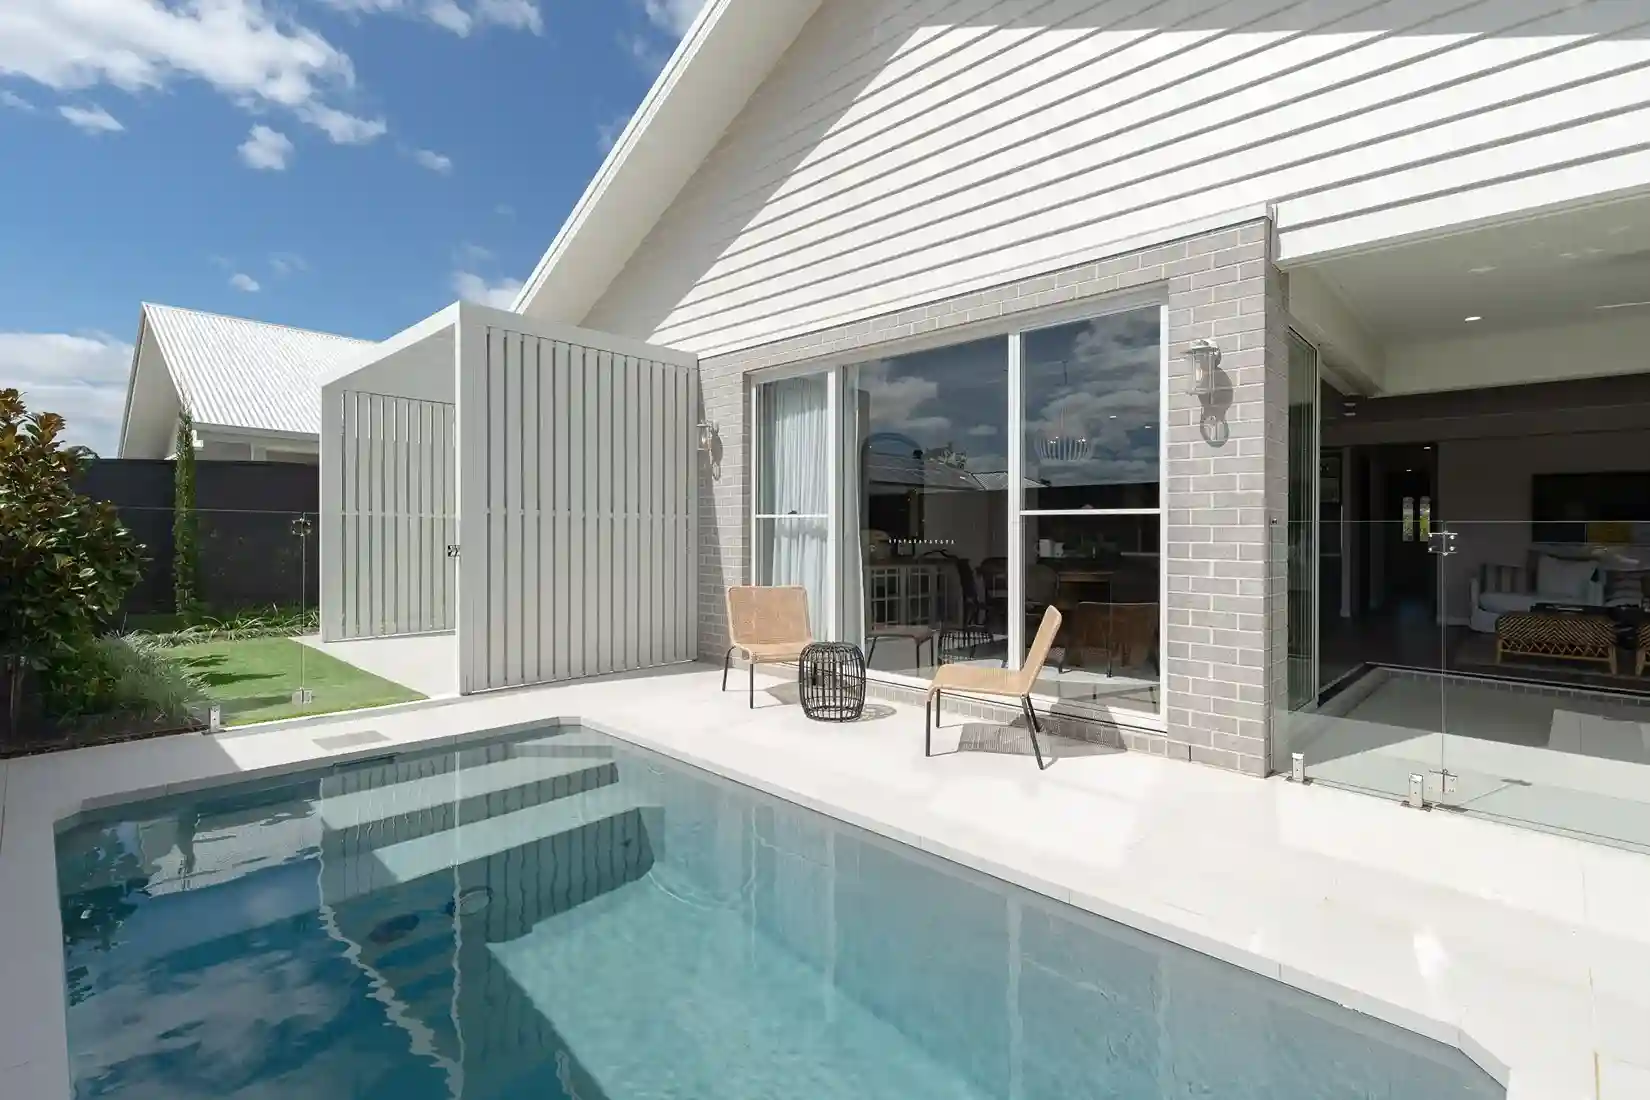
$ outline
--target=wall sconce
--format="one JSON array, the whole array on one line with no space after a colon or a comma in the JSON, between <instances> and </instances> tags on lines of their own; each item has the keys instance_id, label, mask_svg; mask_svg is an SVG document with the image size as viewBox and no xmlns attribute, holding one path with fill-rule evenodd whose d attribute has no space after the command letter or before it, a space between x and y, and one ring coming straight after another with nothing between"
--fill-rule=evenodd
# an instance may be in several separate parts
<instances>
[{"instance_id":1,"label":"wall sconce","mask_svg":"<svg viewBox=\"0 0 1650 1100\"><path fill-rule=\"evenodd\" d=\"M701 419L698 423L698 450L707 454L711 453L714 437L717 432L716 423Z\"/></svg>"},{"instance_id":2,"label":"wall sconce","mask_svg":"<svg viewBox=\"0 0 1650 1100\"><path fill-rule=\"evenodd\" d=\"M1206 339L1198 339L1189 346L1184 357L1191 362L1193 369L1188 382L1187 393L1202 398L1213 396L1216 387L1215 372L1222 358L1222 352L1217 345Z\"/></svg>"}]
</instances>

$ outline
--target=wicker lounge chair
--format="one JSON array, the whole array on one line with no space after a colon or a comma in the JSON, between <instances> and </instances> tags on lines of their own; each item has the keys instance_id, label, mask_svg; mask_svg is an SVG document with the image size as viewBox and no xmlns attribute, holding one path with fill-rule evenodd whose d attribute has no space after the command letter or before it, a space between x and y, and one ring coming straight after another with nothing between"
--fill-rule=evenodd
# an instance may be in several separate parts
<instances>
[{"instance_id":1,"label":"wicker lounge chair","mask_svg":"<svg viewBox=\"0 0 1650 1100\"><path fill-rule=\"evenodd\" d=\"M791 661L798 659L803 649L814 640L810 630L806 590L800 586L730 586L726 591L727 610L731 644L725 654L722 690L726 690L727 675L735 652L741 653L749 665L749 705L754 710L754 671L758 662Z\"/></svg>"},{"instance_id":2,"label":"wicker lounge chair","mask_svg":"<svg viewBox=\"0 0 1650 1100\"><path fill-rule=\"evenodd\" d=\"M999 697L1018 697L1027 720L1035 756L1040 770L1045 767L1037 737L1039 729L1030 693L1052 647L1061 625L1061 613L1051 605L1044 612L1040 626L1020 669L1012 670L961 664L944 665L937 668L925 702L925 755L932 755L931 742L933 727L939 724L942 693L948 691L969 695L983 695Z\"/></svg>"}]
</instances>

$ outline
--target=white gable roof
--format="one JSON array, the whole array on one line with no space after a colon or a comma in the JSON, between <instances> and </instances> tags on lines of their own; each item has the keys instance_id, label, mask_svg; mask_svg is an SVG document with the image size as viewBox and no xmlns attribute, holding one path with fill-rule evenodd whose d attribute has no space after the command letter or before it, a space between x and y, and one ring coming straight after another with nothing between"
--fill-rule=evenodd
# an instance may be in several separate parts
<instances>
[{"instance_id":1,"label":"white gable roof","mask_svg":"<svg viewBox=\"0 0 1650 1100\"><path fill-rule=\"evenodd\" d=\"M152 336L182 404L198 425L271 432L320 434L320 378L328 366L372 343L335 335L178 308L145 303L142 322Z\"/></svg>"},{"instance_id":2,"label":"white gable roof","mask_svg":"<svg viewBox=\"0 0 1650 1100\"><path fill-rule=\"evenodd\" d=\"M543 320L578 325L600 298L783 55L822 0L707 0L699 15L518 295L512 310Z\"/></svg>"}]
</instances>

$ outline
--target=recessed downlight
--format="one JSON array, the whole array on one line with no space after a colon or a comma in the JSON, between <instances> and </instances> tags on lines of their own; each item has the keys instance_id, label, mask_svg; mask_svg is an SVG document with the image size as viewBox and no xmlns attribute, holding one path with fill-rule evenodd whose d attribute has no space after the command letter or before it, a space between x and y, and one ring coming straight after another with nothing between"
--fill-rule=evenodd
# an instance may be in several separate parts
<instances>
[{"instance_id":1,"label":"recessed downlight","mask_svg":"<svg viewBox=\"0 0 1650 1100\"><path fill-rule=\"evenodd\" d=\"M1594 308L1599 311L1605 311L1631 308L1650 307L1650 301L1631 301L1629 302L1624 302L1599 305Z\"/></svg>"},{"instance_id":2,"label":"recessed downlight","mask_svg":"<svg viewBox=\"0 0 1650 1100\"><path fill-rule=\"evenodd\" d=\"M1471 315L1464 318L1465 323L1475 323L1483 320L1482 316L1478 315Z\"/></svg>"},{"instance_id":3,"label":"recessed downlight","mask_svg":"<svg viewBox=\"0 0 1650 1100\"><path fill-rule=\"evenodd\" d=\"M1469 274L1479 275L1488 273L1496 270L1495 265L1483 265L1469 269Z\"/></svg>"}]
</instances>

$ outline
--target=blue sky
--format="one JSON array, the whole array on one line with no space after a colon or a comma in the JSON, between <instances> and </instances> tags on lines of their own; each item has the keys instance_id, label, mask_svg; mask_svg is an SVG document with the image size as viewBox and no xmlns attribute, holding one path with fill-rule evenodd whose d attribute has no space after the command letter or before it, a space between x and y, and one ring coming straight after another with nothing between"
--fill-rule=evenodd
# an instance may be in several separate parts
<instances>
[{"instance_id":1,"label":"blue sky","mask_svg":"<svg viewBox=\"0 0 1650 1100\"><path fill-rule=\"evenodd\" d=\"M141 300L154 301L369 338L386 336L461 296L508 305L700 6L703 0L0 0L0 384L21 386L35 405L67 414L75 439L112 454Z\"/></svg>"}]
</instances>

